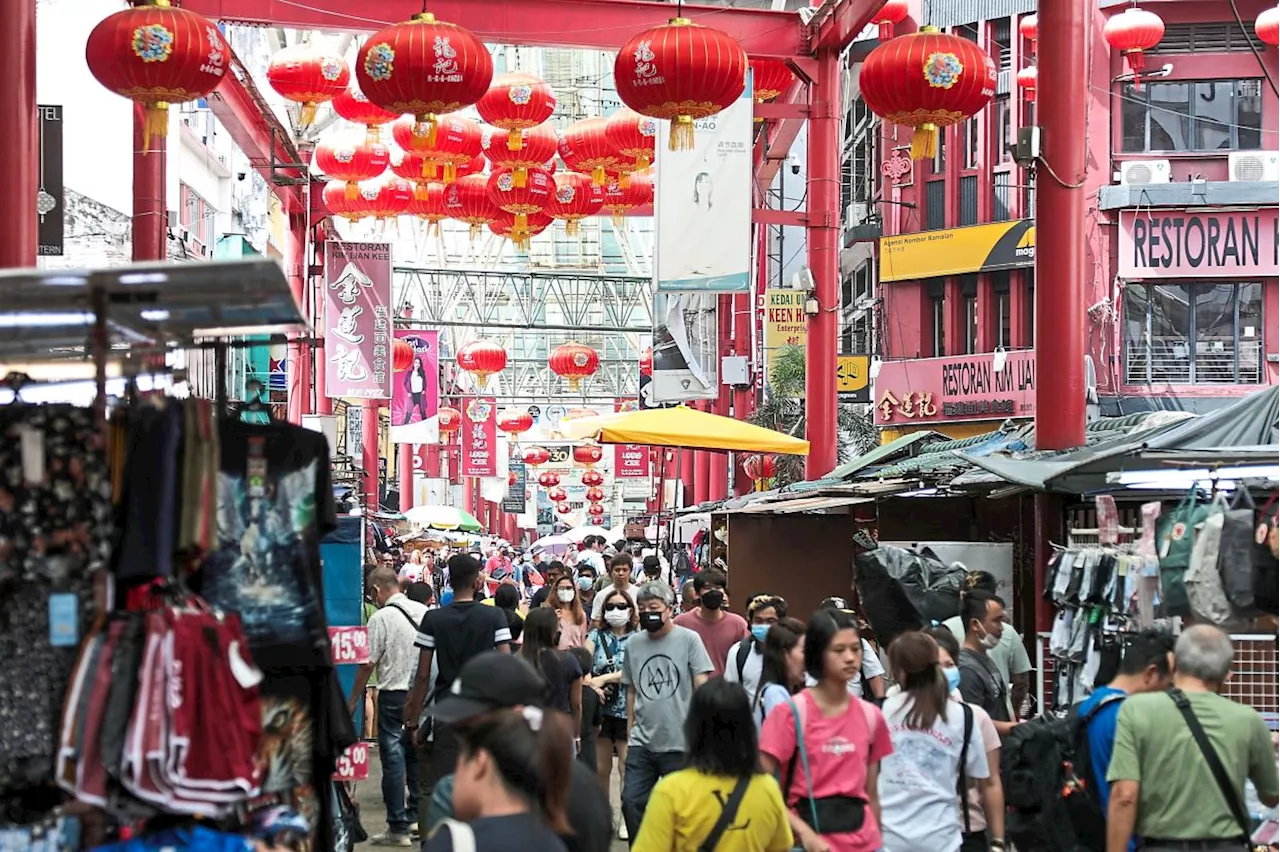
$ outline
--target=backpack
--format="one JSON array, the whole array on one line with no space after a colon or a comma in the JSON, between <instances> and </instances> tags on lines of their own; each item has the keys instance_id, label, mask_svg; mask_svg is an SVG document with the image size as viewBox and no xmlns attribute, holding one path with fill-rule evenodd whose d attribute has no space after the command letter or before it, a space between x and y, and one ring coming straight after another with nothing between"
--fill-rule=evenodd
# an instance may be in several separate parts
<instances>
[{"instance_id":1,"label":"backpack","mask_svg":"<svg viewBox=\"0 0 1280 852\"><path fill-rule=\"evenodd\" d=\"M1074 706L1065 718L1044 716L1015 727L1003 741L1001 766L1007 809L1006 838L1019 849L1033 849L1037 852L1104 852L1106 845L1106 815L1102 808L1093 773L1087 734L1088 724L1102 708L1127 696L1119 694L1106 697L1085 715L1080 715Z\"/></svg>"}]
</instances>

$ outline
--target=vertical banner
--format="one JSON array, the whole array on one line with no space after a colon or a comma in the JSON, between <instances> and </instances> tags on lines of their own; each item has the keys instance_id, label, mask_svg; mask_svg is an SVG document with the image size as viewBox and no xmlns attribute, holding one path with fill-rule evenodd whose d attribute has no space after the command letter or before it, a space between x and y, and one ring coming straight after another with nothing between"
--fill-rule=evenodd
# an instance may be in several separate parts
<instances>
[{"instance_id":1,"label":"vertical banner","mask_svg":"<svg viewBox=\"0 0 1280 852\"><path fill-rule=\"evenodd\" d=\"M650 474L650 450L649 446L630 444L617 444L614 449L614 474L617 479L634 478L647 478Z\"/></svg>"},{"instance_id":2,"label":"vertical banner","mask_svg":"<svg viewBox=\"0 0 1280 852\"><path fill-rule=\"evenodd\" d=\"M805 346L807 339L807 321L804 311L805 291L782 288L772 288L765 291L763 342L766 382L771 382L773 361L779 351L789 346Z\"/></svg>"},{"instance_id":3,"label":"vertical banner","mask_svg":"<svg viewBox=\"0 0 1280 852\"><path fill-rule=\"evenodd\" d=\"M39 105L37 109L39 117L39 189L37 195L36 208L39 215L37 256L62 256L64 252L64 189L63 166L63 107L59 105Z\"/></svg>"},{"instance_id":4,"label":"vertical banner","mask_svg":"<svg viewBox=\"0 0 1280 852\"><path fill-rule=\"evenodd\" d=\"M659 292L654 294L653 372L646 403L678 402L718 398L718 350L717 295L713 293L669 293Z\"/></svg>"},{"instance_id":5,"label":"vertical banner","mask_svg":"<svg viewBox=\"0 0 1280 852\"><path fill-rule=\"evenodd\" d=\"M439 385L438 332L400 329L394 332L396 344L402 342L412 348L412 359L404 369L393 371L390 438L395 443L435 444L439 439L438 420L439 400L438 395Z\"/></svg>"},{"instance_id":6,"label":"vertical banner","mask_svg":"<svg viewBox=\"0 0 1280 852\"><path fill-rule=\"evenodd\" d=\"M506 495L502 501L502 511L514 514L524 514L526 510L527 474L528 469L522 460L513 455L509 461L508 485Z\"/></svg>"},{"instance_id":7,"label":"vertical banner","mask_svg":"<svg viewBox=\"0 0 1280 852\"><path fill-rule=\"evenodd\" d=\"M659 143L656 154L655 221L655 277L659 291L747 292L750 285L751 256L753 89L749 74L743 93L732 106L715 115L695 122L693 150L672 151ZM667 134L660 130L659 139Z\"/></svg>"},{"instance_id":8,"label":"vertical banner","mask_svg":"<svg viewBox=\"0 0 1280 852\"><path fill-rule=\"evenodd\" d=\"M327 395L332 398L389 399L391 395L392 367L391 356L392 344L390 311L392 260L390 244L328 241L325 245L325 340Z\"/></svg>"},{"instance_id":9,"label":"vertical banner","mask_svg":"<svg viewBox=\"0 0 1280 852\"><path fill-rule=\"evenodd\" d=\"M496 415L496 404L493 398L472 397L467 399L462 411L462 427L460 431L462 459L461 466L461 477L492 477L498 474Z\"/></svg>"}]
</instances>

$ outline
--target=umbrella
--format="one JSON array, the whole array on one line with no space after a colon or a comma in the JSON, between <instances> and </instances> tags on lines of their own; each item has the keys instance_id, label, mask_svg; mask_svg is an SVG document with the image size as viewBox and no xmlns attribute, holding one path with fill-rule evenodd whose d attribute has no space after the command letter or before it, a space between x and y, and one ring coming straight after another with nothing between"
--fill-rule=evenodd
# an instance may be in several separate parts
<instances>
[{"instance_id":1,"label":"umbrella","mask_svg":"<svg viewBox=\"0 0 1280 852\"><path fill-rule=\"evenodd\" d=\"M674 408L634 411L563 422L561 428L570 439L594 438L602 443L679 447L697 449L808 455L810 442L733 419L680 406Z\"/></svg>"},{"instance_id":2,"label":"umbrella","mask_svg":"<svg viewBox=\"0 0 1280 852\"><path fill-rule=\"evenodd\" d=\"M536 541L530 546L530 550L542 550L552 552L558 552L566 549L575 543L563 535L557 534L541 538Z\"/></svg>"},{"instance_id":3,"label":"umbrella","mask_svg":"<svg viewBox=\"0 0 1280 852\"><path fill-rule=\"evenodd\" d=\"M452 530L478 531L482 528L481 524L474 516L462 509L448 506L417 506L405 513L405 517L409 522L421 527L432 527L437 529Z\"/></svg>"}]
</instances>

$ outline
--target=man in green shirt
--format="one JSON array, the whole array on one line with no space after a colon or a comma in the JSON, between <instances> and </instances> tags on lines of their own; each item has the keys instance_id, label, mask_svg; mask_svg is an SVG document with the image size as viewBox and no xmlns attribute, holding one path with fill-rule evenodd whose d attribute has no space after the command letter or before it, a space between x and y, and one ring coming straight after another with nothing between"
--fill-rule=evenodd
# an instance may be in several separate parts
<instances>
[{"instance_id":1,"label":"man in green shirt","mask_svg":"<svg viewBox=\"0 0 1280 852\"><path fill-rule=\"evenodd\" d=\"M1245 848L1245 830L1235 818L1173 697L1180 692L1186 698L1231 781L1232 792L1243 810L1245 778L1252 780L1262 805L1275 806L1280 799L1277 776L1277 755L1271 734L1258 711L1219 696L1232 664L1233 650L1229 637L1215 626L1198 625L1184 631L1175 645L1174 691L1132 695L1122 703L1107 780L1112 784L1108 816L1107 852L1126 852L1132 835L1141 836L1143 852L1181 852L1192 847L1199 852L1238 852Z\"/></svg>"}]
</instances>

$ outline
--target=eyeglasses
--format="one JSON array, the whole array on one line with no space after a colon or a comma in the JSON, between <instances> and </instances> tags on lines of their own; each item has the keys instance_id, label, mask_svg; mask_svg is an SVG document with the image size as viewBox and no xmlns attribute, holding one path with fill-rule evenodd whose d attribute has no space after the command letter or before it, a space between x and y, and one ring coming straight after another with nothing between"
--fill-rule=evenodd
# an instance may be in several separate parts
<instances>
[{"instance_id":1,"label":"eyeglasses","mask_svg":"<svg viewBox=\"0 0 1280 852\"><path fill-rule=\"evenodd\" d=\"M626 604L608 604L603 608L607 611L629 611L630 607Z\"/></svg>"}]
</instances>

